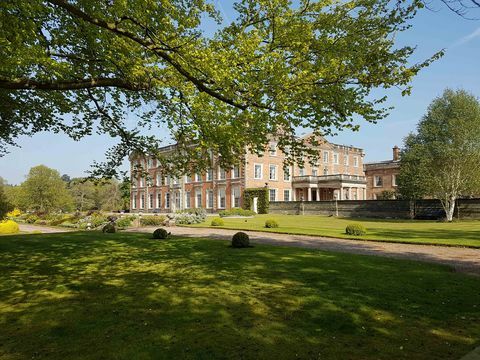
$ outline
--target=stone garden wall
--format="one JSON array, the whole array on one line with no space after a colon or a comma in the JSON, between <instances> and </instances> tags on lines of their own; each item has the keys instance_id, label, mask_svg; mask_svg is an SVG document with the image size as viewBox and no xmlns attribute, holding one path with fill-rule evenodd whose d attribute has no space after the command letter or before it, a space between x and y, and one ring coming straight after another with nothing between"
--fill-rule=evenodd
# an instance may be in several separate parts
<instances>
[{"instance_id":1,"label":"stone garden wall","mask_svg":"<svg viewBox=\"0 0 480 360\"><path fill-rule=\"evenodd\" d=\"M413 202L406 200L346 200L342 201L323 201L303 202L299 201L291 202L270 202L270 208L269 212L275 214L294 214L317 215L349 217L376 218L389 218L408 219L412 218L421 219L440 219L445 216L440 201L436 200L421 200ZM480 219L480 199L465 199L458 200L454 218L467 219Z\"/></svg>"}]
</instances>

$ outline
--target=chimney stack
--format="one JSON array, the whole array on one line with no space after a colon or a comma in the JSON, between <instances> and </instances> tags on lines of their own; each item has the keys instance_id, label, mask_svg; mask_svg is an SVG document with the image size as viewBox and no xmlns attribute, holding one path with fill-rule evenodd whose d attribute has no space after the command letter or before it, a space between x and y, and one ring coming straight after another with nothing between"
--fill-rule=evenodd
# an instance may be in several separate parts
<instances>
[{"instance_id":1,"label":"chimney stack","mask_svg":"<svg viewBox=\"0 0 480 360\"><path fill-rule=\"evenodd\" d=\"M398 161L400 158L400 150L398 146L396 144L393 148L393 161Z\"/></svg>"}]
</instances>

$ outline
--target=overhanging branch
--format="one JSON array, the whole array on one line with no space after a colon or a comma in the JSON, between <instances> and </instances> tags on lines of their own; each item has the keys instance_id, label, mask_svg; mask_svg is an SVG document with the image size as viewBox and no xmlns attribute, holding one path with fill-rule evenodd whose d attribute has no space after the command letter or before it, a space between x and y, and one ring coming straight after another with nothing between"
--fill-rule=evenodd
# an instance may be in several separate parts
<instances>
[{"instance_id":1,"label":"overhanging branch","mask_svg":"<svg viewBox=\"0 0 480 360\"><path fill-rule=\"evenodd\" d=\"M148 85L129 82L119 78L96 78L77 80L40 81L26 78L8 79L4 78L0 78L0 88L4 89L19 90L75 90L102 87L115 87L133 91L145 90L148 89Z\"/></svg>"}]
</instances>

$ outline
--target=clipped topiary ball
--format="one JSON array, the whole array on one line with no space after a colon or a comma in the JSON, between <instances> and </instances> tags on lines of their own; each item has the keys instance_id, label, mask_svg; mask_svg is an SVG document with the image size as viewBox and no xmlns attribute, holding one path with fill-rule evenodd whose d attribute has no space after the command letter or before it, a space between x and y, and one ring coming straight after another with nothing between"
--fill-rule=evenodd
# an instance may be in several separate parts
<instances>
[{"instance_id":1,"label":"clipped topiary ball","mask_svg":"<svg viewBox=\"0 0 480 360\"><path fill-rule=\"evenodd\" d=\"M114 233L116 232L116 228L114 224L112 223L108 223L102 228L102 232L105 233Z\"/></svg>"},{"instance_id":2,"label":"clipped topiary ball","mask_svg":"<svg viewBox=\"0 0 480 360\"><path fill-rule=\"evenodd\" d=\"M278 222L276 220L272 219L267 219L265 222L265 228L278 228L279 226Z\"/></svg>"},{"instance_id":3,"label":"clipped topiary ball","mask_svg":"<svg viewBox=\"0 0 480 360\"><path fill-rule=\"evenodd\" d=\"M237 248L245 248L250 246L249 237L246 233L242 232L238 232L232 236L232 247Z\"/></svg>"},{"instance_id":4,"label":"clipped topiary ball","mask_svg":"<svg viewBox=\"0 0 480 360\"><path fill-rule=\"evenodd\" d=\"M168 237L171 233L166 231L166 230L162 228L157 228L153 233L153 238L156 239L167 239Z\"/></svg>"},{"instance_id":5,"label":"clipped topiary ball","mask_svg":"<svg viewBox=\"0 0 480 360\"><path fill-rule=\"evenodd\" d=\"M366 235L367 232L365 227L361 224L354 223L352 224L347 225L346 230L346 234L351 235L357 236L361 236Z\"/></svg>"},{"instance_id":6,"label":"clipped topiary ball","mask_svg":"<svg viewBox=\"0 0 480 360\"><path fill-rule=\"evenodd\" d=\"M214 218L211 222L211 226L224 226L224 220L221 218Z\"/></svg>"}]
</instances>

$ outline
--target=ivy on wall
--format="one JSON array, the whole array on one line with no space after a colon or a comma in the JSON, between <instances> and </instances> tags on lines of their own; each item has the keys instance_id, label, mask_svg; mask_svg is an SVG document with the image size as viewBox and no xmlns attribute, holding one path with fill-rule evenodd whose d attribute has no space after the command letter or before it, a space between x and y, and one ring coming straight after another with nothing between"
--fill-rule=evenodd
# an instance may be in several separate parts
<instances>
[{"instance_id":1,"label":"ivy on wall","mask_svg":"<svg viewBox=\"0 0 480 360\"><path fill-rule=\"evenodd\" d=\"M268 213L269 205L268 188L265 187L261 188L249 188L244 190L243 195L243 208L247 210L251 210L253 203L253 198L257 197L258 199L257 206L257 210L259 214L264 214Z\"/></svg>"}]
</instances>

